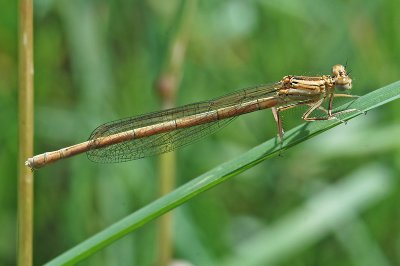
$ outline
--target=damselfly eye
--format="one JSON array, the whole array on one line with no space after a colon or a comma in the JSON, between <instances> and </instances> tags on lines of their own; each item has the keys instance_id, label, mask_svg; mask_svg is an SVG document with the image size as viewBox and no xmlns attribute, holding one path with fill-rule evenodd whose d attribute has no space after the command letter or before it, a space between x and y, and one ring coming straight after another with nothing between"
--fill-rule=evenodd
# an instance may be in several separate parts
<instances>
[{"instance_id":1,"label":"damselfly eye","mask_svg":"<svg viewBox=\"0 0 400 266\"><path fill-rule=\"evenodd\" d=\"M345 67L343 65L337 64L339 65L334 65L332 68L332 73L334 77L344 76L348 75L346 73Z\"/></svg>"}]
</instances>

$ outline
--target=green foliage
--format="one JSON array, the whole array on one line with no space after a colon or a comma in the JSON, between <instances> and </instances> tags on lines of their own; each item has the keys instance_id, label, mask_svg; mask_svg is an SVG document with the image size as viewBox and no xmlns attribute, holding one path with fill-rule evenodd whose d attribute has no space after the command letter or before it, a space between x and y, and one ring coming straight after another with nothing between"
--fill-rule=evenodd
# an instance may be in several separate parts
<instances>
[{"instance_id":1,"label":"green foliage","mask_svg":"<svg viewBox=\"0 0 400 266\"><path fill-rule=\"evenodd\" d=\"M348 63L353 81L353 95L369 95L371 102L355 101L362 110L392 97L397 86L368 93L400 79L400 37L398 33L399 1L319 1L242 1L198 1L197 11L187 32L188 41L177 99L177 106L213 98L244 87L279 81L286 74L312 75L329 74L332 65ZM35 1L35 153L50 151L86 140L93 129L105 122L161 109L153 84L163 68L168 47L176 31L185 25L176 25L182 1L165 1L77 1L61 0L57 1ZM400 173L399 106L397 101L388 103L320 135L315 134L336 125L336 121L308 123L292 130L287 125L295 124L291 116L287 118L285 148L294 145L279 156L272 158L201 194L174 210L174 257L199 265L210 265L246 257L256 242L259 246L254 255L265 253L263 231L276 228L284 240L302 234L296 226L284 227L298 221L291 214L303 209L314 196L348 181L351 173L377 165L371 173L378 177ZM77 156L35 172L34 264L39 265L49 261L130 214L143 213L157 197L157 157L127 163L107 165L93 164L83 156ZM398 223L400 195L398 180L393 181L391 188L362 208L355 209L352 219L335 221L335 231L310 228L307 232L315 241L282 251L280 265L365 265L355 254L374 256L376 261L400 264L399 245L400 234ZM18 146L17 137L17 1L1 1L0 6L0 137L0 234L5 241L0 242L0 265L15 265L16 186ZM211 169L219 170L220 176L230 177L223 163L246 156L248 164L229 165L234 173L260 161L276 148L276 143L263 141L277 135L271 113L264 111L243 116L216 134L177 152L177 187L199 184L198 179L190 180ZM151 222L84 260L83 265L154 265L157 252L155 223ZM367 183L359 179L350 194L361 195ZM321 201L321 209L330 212L332 201ZM261 143L251 158L246 151ZM349 203L339 194L335 194L341 204ZM259 233L261 241L251 242ZM321 217L314 213L308 218ZM368 193L378 193L370 188Z\"/></svg>"}]
</instances>

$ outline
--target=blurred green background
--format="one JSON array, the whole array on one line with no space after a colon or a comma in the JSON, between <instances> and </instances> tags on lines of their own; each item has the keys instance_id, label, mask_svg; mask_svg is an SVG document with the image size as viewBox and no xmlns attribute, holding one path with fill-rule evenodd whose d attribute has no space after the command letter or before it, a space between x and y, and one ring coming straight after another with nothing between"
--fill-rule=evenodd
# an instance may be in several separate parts
<instances>
[{"instance_id":1,"label":"blurred green background","mask_svg":"<svg viewBox=\"0 0 400 266\"><path fill-rule=\"evenodd\" d=\"M179 31L188 42L179 74L182 78L177 95L177 105L210 99L238 89L262 83L276 82L286 74L312 75L330 74L331 65L348 63L353 81L353 94L362 95L395 81L400 78L400 6L397 0L309 1L261 1L197 1L195 10L181 10L181 1L133 0L98 1L36 0L35 5L35 154L42 153L86 140L95 127L105 122L160 109L161 104L154 86L166 64L171 44ZM289 150L279 157L266 161L209 191L203 193L174 211L174 257L195 265L323 265L400 265L400 192L398 179L400 166L400 108L397 100ZM35 171L34 252L35 265L44 263L111 224L158 198L158 157L153 157L125 163L106 165L91 163L84 154ZM18 133L17 115L17 1L1 1L0 6L0 204L0 265L15 265ZM276 130L270 111L263 111L238 118L223 130L177 152L177 186L275 136ZM81 265L154 265L157 255L157 219L84 261Z\"/></svg>"}]
</instances>

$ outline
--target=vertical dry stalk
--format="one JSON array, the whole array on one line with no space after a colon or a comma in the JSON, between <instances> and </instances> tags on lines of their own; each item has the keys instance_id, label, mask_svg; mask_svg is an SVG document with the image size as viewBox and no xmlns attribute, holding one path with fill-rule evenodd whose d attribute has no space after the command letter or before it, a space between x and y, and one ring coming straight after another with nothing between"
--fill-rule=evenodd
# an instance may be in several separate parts
<instances>
[{"instance_id":1,"label":"vertical dry stalk","mask_svg":"<svg viewBox=\"0 0 400 266\"><path fill-rule=\"evenodd\" d=\"M170 39L169 48L164 60L164 65L162 70L156 83L156 89L160 97L164 109L175 107L175 100L177 92L179 88L183 70L183 65L189 34L190 19L193 17L195 10L197 4L195 0L183 1L176 27L175 35ZM158 260L157 265L171 265L173 250L172 227L172 216L170 212L160 217L158 235ZM159 184L160 196L170 193L175 188L176 162L175 153L168 153L160 156L160 160L159 169L160 169Z\"/></svg>"},{"instance_id":2,"label":"vertical dry stalk","mask_svg":"<svg viewBox=\"0 0 400 266\"><path fill-rule=\"evenodd\" d=\"M19 19L19 144L18 173L19 177L18 196L18 251L18 265L22 265L27 266L32 265L32 260L33 220L33 174L31 170L24 165L25 159L33 155L33 9L32 0L20 0Z\"/></svg>"}]
</instances>

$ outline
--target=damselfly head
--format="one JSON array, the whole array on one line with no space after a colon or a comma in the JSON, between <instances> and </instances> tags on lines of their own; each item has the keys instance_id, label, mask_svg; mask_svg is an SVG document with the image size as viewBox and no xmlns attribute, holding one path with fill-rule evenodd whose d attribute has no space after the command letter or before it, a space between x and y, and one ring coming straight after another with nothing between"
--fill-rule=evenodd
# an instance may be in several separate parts
<instances>
[{"instance_id":1,"label":"damselfly head","mask_svg":"<svg viewBox=\"0 0 400 266\"><path fill-rule=\"evenodd\" d=\"M337 64L339 65L334 65L332 68L332 78L333 78L335 82L335 86L338 90L342 90L342 91L351 89L352 87L352 80L347 74L345 67L343 65Z\"/></svg>"}]
</instances>

